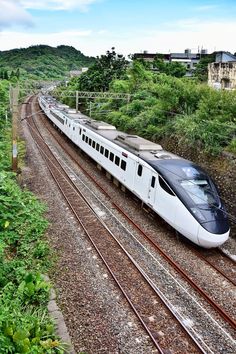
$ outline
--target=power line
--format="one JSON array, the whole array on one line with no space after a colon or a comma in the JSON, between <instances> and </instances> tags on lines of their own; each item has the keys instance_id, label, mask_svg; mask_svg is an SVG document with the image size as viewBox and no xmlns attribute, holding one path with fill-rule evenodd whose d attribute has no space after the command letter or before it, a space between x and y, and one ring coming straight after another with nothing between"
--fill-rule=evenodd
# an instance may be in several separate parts
<instances>
[{"instance_id":1,"label":"power line","mask_svg":"<svg viewBox=\"0 0 236 354\"><path fill-rule=\"evenodd\" d=\"M236 217L225 210L223 210L219 207L213 204L208 204L210 205L215 209L222 211L225 215L229 216L230 220L235 224L236 224ZM179 175L165 167L161 166L161 168L165 170L174 175L182 180L183 180L183 177ZM204 202L206 201L198 195L192 192L188 192L191 194ZM31 127L39 137L42 141L43 139L40 135L36 130L35 128ZM219 195L210 191L210 193L212 196L219 197ZM193 184L194 185L198 185L190 180L186 180L189 182ZM179 185L177 183L173 182L174 185L179 187ZM27 120L26 121L29 126L30 126ZM233 204L233 206L236 206L236 205ZM223 199L222 197L221 199Z\"/></svg>"},{"instance_id":2,"label":"power line","mask_svg":"<svg viewBox=\"0 0 236 354\"><path fill-rule=\"evenodd\" d=\"M225 198L221 197L221 201L222 199L223 201L229 203L227 204L231 204L229 205L234 207L235 206L234 203L233 205L231 201ZM179 175L178 177L180 177ZM212 192L211 191L211 193L212 193ZM216 194L215 195L216 197Z\"/></svg>"}]
</instances>

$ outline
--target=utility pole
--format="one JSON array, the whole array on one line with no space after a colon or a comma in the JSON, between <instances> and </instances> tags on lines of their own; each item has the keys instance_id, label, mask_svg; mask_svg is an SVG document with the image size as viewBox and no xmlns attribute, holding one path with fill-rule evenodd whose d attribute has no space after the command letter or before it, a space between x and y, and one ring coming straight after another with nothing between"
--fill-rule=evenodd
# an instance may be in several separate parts
<instances>
[{"instance_id":1,"label":"utility pole","mask_svg":"<svg viewBox=\"0 0 236 354\"><path fill-rule=\"evenodd\" d=\"M76 113L78 113L78 98L79 94L78 96L78 91L76 91Z\"/></svg>"},{"instance_id":2,"label":"utility pole","mask_svg":"<svg viewBox=\"0 0 236 354\"><path fill-rule=\"evenodd\" d=\"M18 158L17 139L17 130L18 110L18 101L19 91L19 87L14 87L16 88L10 87L10 100L12 115L12 170L15 172L17 172L18 162Z\"/></svg>"}]
</instances>

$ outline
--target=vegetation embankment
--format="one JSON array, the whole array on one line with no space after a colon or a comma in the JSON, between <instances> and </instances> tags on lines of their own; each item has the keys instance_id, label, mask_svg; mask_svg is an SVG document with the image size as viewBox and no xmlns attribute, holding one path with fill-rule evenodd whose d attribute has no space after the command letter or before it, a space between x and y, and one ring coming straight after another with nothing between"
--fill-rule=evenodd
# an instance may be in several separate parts
<instances>
[{"instance_id":1,"label":"vegetation embankment","mask_svg":"<svg viewBox=\"0 0 236 354\"><path fill-rule=\"evenodd\" d=\"M45 207L30 191L20 189L17 183L15 174L10 171L11 155L11 123L5 120L5 112L8 106L9 92L9 81L1 80L0 87L1 104L0 109L0 353L64 353L63 347L55 335L55 329L47 311L47 303L49 298L50 284L44 280L42 274L47 271L50 264L49 259L50 250L44 236L47 226L47 222L44 217ZM25 152L22 142L20 152Z\"/></svg>"},{"instance_id":2,"label":"vegetation embankment","mask_svg":"<svg viewBox=\"0 0 236 354\"><path fill-rule=\"evenodd\" d=\"M151 140L160 142L164 138L174 138L181 144L194 147L211 154L216 155L223 151L228 151L236 154L236 91L217 91L209 87L203 82L202 69L205 68L205 63L200 63L197 69L197 77L192 78L180 77L184 75L184 71L174 64L174 66L161 64L159 60L154 63L154 71L148 64L135 59L130 65L122 56L117 56L114 49L96 60L95 64L91 66L87 72L82 74L80 78L73 78L66 87L60 86L55 93L59 98L62 91L68 90L73 91L77 90L104 91L130 94L130 101L109 99L92 103L92 117L110 122L122 130L130 133L139 135ZM69 98L64 98L64 102L70 105L74 105L76 100Z\"/></svg>"}]
</instances>

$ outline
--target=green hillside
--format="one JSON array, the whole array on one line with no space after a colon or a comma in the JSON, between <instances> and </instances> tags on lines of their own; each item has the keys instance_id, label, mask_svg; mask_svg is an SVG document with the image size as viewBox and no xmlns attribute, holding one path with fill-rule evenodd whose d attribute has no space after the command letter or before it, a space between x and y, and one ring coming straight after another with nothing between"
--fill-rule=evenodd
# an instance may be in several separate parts
<instances>
[{"instance_id":1,"label":"green hillside","mask_svg":"<svg viewBox=\"0 0 236 354\"><path fill-rule=\"evenodd\" d=\"M74 47L62 45L57 47L52 47L45 45L39 45L35 46L32 46L28 48L15 49L7 51L0 51L0 72L7 71L9 77L12 73L20 70L20 76L27 77L38 80L39 79L46 80L55 79L59 79L66 76L70 70L78 70L82 67L88 67L94 62L94 58L86 56L74 48Z\"/></svg>"}]
</instances>

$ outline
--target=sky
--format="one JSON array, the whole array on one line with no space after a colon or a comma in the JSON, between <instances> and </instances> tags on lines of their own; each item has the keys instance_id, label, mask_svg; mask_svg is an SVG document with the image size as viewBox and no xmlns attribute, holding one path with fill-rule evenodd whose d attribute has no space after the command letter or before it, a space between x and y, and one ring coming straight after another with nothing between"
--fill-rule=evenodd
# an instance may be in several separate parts
<instances>
[{"instance_id":1,"label":"sky","mask_svg":"<svg viewBox=\"0 0 236 354\"><path fill-rule=\"evenodd\" d=\"M115 47L116 52L125 55L146 51L150 53L157 53L182 52L189 47L193 53L201 49L207 49L209 53L219 49L236 53L236 0L145 0L0 0L0 51L16 48L23 48L39 44L45 44L55 47L59 45L68 45L73 46L84 54L91 56L98 56Z\"/></svg>"}]
</instances>

